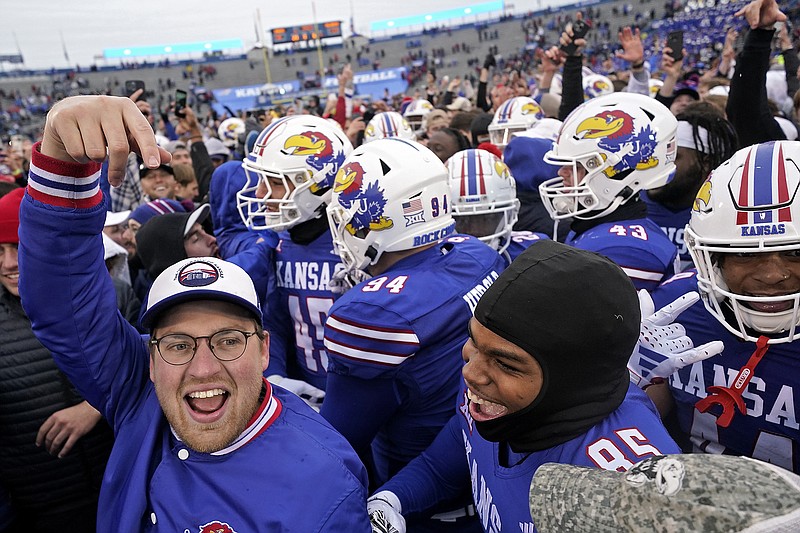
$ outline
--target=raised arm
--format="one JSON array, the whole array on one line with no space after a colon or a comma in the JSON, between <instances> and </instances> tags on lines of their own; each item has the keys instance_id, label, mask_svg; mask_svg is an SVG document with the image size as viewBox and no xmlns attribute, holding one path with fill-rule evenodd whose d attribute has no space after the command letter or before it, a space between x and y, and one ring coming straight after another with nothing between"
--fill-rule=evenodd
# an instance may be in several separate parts
<instances>
[{"instance_id":1,"label":"raised arm","mask_svg":"<svg viewBox=\"0 0 800 533\"><path fill-rule=\"evenodd\" d=\"M105 207L99 187L99 164L109 152L109 181L118 185L124 174L128 153L131 148L142 154L148 165L155 167L170 156L156 146L154 135L146 120L133 102L127 98L82 96L63 100L50 111L45 127L43 141L34 147L28 191L20 209L20 294L36 335L53 354L55 361L89 402L115 424L119 410L135 400L141 384L148 380L148 362L146 348L138 333L118 312L114 288L105 268L101 232L105 216Z\"/></svg>"}]
</instances>

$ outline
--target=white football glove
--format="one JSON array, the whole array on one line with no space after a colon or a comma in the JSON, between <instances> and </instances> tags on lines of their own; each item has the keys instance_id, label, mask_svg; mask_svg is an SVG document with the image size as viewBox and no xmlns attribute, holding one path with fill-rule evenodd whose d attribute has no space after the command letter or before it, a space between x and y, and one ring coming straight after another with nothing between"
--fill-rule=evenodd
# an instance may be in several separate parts
<instances>
[{"instance_id":1,"label":"white football glove","mask_svg":"<svg viewBox=\"0 0 800 533\"><path fill-rule=\"evenodd\" d=\"M373 533L406 533L406 528L405 518L401 515L401 505L396 495L390 491L381 491L371 496L367 501L367 510L369 515Z\"/></svg>"},{"instance_id":2,"label":"white football glove","mask_svg":"<svg viewBox=\"0 0 800 533\"><path fill-rule=\"evenodd\" d=\"M336 269L328 283L328 288L335 294L342 294L346 292L363 281L365 281L371 277L366 272L359 270L348 271L343 269Z\"/></svg>"},{"instance_id":3,"label":"white football glove","mask_svg":"<svg viewBox=\"0 0 800 533\"><path fill-rule=\"evenodd\" d=\"M713 341L696 348L681 324L673 323L680 314L700 299L696 290L683 295L657 312L654 312L654 303L649 293L640 289L639 296L642 319L639 339L628 364L631 381L643 389L652 384L662 382L676 371L686 366L706 359L723 351L725 345L720 341Z\"/></svg>"},{"instance_id":4,"label":"white football glove","mask_svg":"<svg viewBox=\"0 0 800 533\"><path fill-rule=\"evenodd\" d=\"M317 412L319 412L325 396L325 392L311 385L304 381L289 378L275 374L267 378L270 383L281 387L293 393L302 399L313 409Z\"/></svg>"}]
</instances>

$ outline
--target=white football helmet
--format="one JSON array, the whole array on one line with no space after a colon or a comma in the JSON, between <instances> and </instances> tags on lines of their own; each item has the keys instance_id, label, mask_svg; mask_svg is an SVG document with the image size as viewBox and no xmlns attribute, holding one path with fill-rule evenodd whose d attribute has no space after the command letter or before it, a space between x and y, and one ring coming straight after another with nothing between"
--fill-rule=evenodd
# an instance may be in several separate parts
<instances>
[{"instance_id":1,"label":"white football helmet","mask_svg":"<svg viewBox=\"0 0 800 533\"><path fill-rule=\"evenodd\" d=\"M389 137L397 137L408 140L417 140L414 132L407 120L403 116L396 112L392 111L377 113L370 121L366 127L364 135L364 141L365 143Z\"/></svg>"},{"instance_id":2,"label":"white football helmet","mask_svg":"<svg viewBox=\"0 0 800 533\"><path fill-rule=\"evenodd\" d=\"M450 193L452 213L456 223L456 232L475 236L501 253L508 247L513 226L517 220L520 203L516 196L516 184L506 164L490 152L484 150L470 149L455 153L447 162L450 181Z\"/></svg>"},{"instance_id":3,"label":"white football helmet","mask_svg":"<svg viewBox=\"0 0 800 533\"><path fill-rule=\"evenodd\" d=\"M246 129L245 122L241 119L233 117L222 121L218 128L218 135L223 144L230 149L236 148L240 135L245 133Z\"/></svg>"},{"instance_id":4,"label":"white football helmet","mask_svg":"<svg viewBox=\"0 0 800 533\"><path fill-rule=\"evenodd\" d=\"M488 127L488 131L491 143L503 149L511 139L513 134L524 131L534 126L537 122L545 117L544 112L536 101L529 97L519 96L510 99L503 103L496 111L492 121Z\"/></svg>"},{"instance_id":5,"label":"white football helmet","mask_svg":"<svg viewBox=\"0 0 800 533\"><path fill-rule=\"evenodd\" d=\"M663 81L659 79L654 78L650 78L648 81L649 95L654 98L655 98L658 93L663 85Z\"/></svg>"},{"instance_id":6,"label":"white football helmet","mask_svg":"<svg viewBox=\"0 0 800 533\"><path fill-rule=\"evenodd\" d=\"M324 215L324 209L330 199L333 182L339 167L352 150L352 146L343 132L330 124L327 120L311 115L294 115L275 120L260 133L252 151L242 163L248 179L237 195L237 207L246 226L253 230L272 229L277 231L290 228L299 223Z\"/></svg>"},{"instance_id":7,"label":"white football helmet","mask_svg":"<svg viewBox=\"0 0 800 533\"><path fill-rule=\"evenodd\" d=\"M640 190L663 186L671 180L675 172L677 120L663 104L645 95L627 93L614 93L589 100L574 110L565 120L552 150L545 154L545 162L570 169L569 176L577 177L573 183L565 183L563 175L543 182L539 188L542 201L553 219L575 218L592 219L607 215Z\"/></svg>"},{"instance_id":8,"label":"white football helmet","mask_svg":"<svg viewBox=\"0 0 800 533\"><path fill-rule=\"evenodd\" d=\"M383 253L408 250L434 243L454 232L455 227L448 199L449 191L447 169L432 151L418 143L395 138L388 138L365 144L354 150L341 166L336 176L331 202L327 209L333 241L345 267L345 273L353 279L362 280L368 277L363 270L379 261Z\"/></svg>"},{"instance_id":9,"label":"white football helmet","mask_svg":"<svg viewBox=\"0 0 800 533\"><path fill-rule=\"evenodd\" d=\"M417 131L422 129L424 117L433 110L433 106L428 100L422 99L416 99L410 102L403 113L403 116L407 121L413 130Z\"/></svg>"},{"instance_id":10,"label":"white football helmet","mask_svg":"<svg viewBox=\"0 0 800 533\"><path fill-rule=\"evenodd\" d=\"M583 77L584 98L587 100L608 94L614 93L614 87L612 81L607 77L603 75L595 73Z\"/></svg>"},{"instance_id":11,"label":"white football helmet","mask_svg":"<svg viewBox=\"0 0 800 533\"><path fill-rule=\"evenodd\" d=\"M724 260L720 269L721 254L751 254L800 250L800 202L800 147L798 142L778 141L754 145L740 150L730 159L714 170L698 192L685 233L687 248L697 268L698 287L706 308L728 330L742 339L755 342L760 334L771 336L770 343L790 342L800 338L800 293L771 296L742 295L731 292L725 280ZM760 304L783 309L769 312L753 309Z\"/></svg>"}]
</instances>

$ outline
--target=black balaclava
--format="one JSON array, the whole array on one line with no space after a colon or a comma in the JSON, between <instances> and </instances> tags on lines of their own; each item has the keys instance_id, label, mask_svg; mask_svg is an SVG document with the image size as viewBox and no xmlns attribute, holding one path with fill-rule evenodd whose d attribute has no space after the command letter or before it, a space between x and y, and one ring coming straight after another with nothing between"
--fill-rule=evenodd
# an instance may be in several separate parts
<instances>
[{"instance_id":1,"label":"black balaclava","mask_svg":"<svg viewBox=\"0 0 800 533\"><path fill-rule=\"evenodd\" d=\"M582 434L609 415L622 403L629 385L627 362L637 341L640 327L640 311L636 291L627 275L616 265L605 257L552 241L540 241L526 250L500 276L481 298L474 314L477 321L496 334L520 347L536 359L542 369L543 383L539 394L530 405L519 411L490 421L476 422L477 430L484 439L495 442L508 442L515 453L540 451L565 442Z\"/></svg>"}]
</instances>

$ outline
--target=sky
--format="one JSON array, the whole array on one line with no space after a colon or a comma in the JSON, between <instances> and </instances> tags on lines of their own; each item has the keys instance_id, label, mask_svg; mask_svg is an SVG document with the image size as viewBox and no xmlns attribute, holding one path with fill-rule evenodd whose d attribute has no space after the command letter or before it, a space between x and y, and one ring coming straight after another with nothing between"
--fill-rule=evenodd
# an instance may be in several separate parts
<instances>
[{"instance_id":1,"label":"sky","mask_svg":"<svg viewBox=\"0 0 800 533\"><path fill-rule=\"evenodd\" d=\"M0 13L4 22L0 37L0 55L22 53L26 68L34 69L59 68L77 64L88 66L107 48L154 45L228 39L242 39L247 47L256 41L254 26L256 9L260 9L263 28L268 32L270 28L314 22L311 0L109 0L0 0ZM315 0L317 22L342 19L344 32L349 34L349 18L353 11L356 31L367 35L370 21L418 14L470 5L470 1L438 0L405 0L399 3L388 0ZM506 0L506 6L516 12L563 4L567 0ZM12 67L5 62L1 67L8 70ZM65 60L64 47L71 62Z\"/></svg>"}]
</instances>

